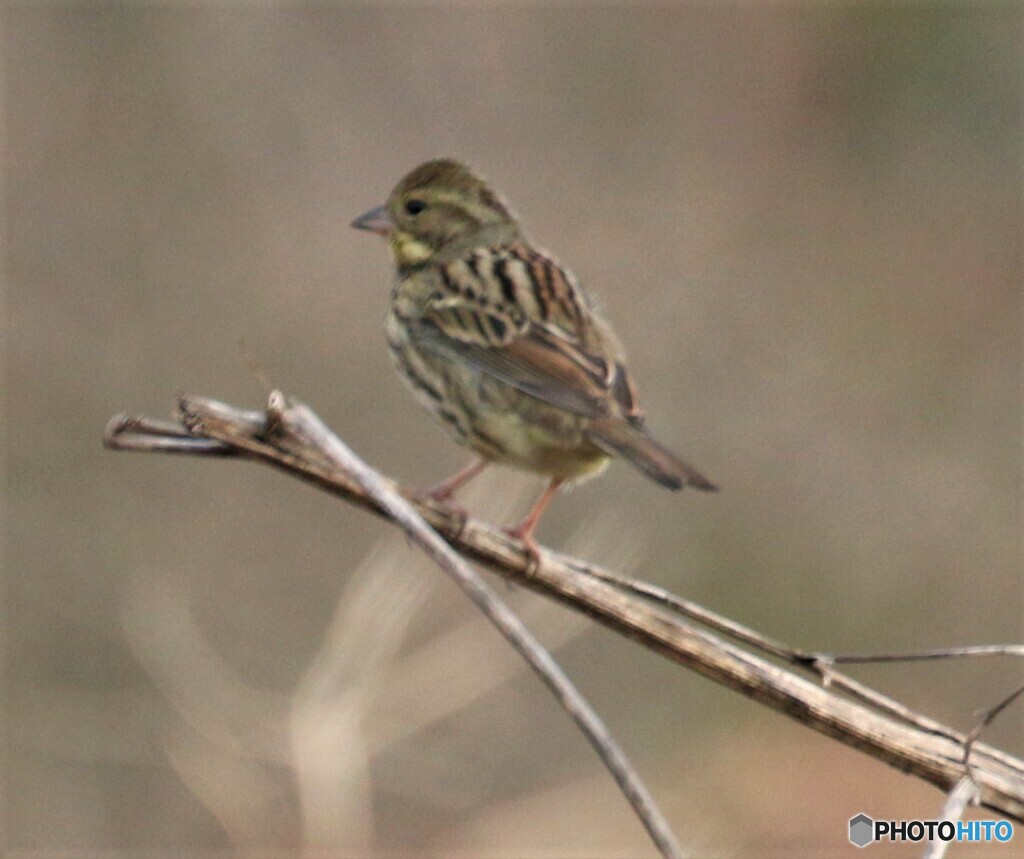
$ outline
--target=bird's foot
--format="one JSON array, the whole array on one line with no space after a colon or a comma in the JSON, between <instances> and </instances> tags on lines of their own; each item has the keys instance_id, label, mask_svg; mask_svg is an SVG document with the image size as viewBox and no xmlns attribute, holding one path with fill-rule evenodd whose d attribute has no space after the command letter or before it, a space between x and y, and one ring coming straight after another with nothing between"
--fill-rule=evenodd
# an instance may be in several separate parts
<instances>
[{"instance_id":1,"label":"bird's foot","mask_svg":"<svg viewBox=\"0 0 1024 859\"><path fill-rule=\"evenodd\" d=\"M454 500L452 492L440 493L428 489L415 491L414 496L418 501L443 505L446 511L452 515L464 519L468 519L468 512L464 507Z\"/></svg>"},{"instance_id":2,"label":"bird's foot","mask_svg":"<svg viewBox=\"0 0 1024 859\"><path fill-rule=\"evenodd\" d=\"M450 539L460 539L470 518L467 510L452 499L452 493L436 493L431 490L415 490L410 493L412 500L430 507L441 507L441 513L447 516L451 524L446 530Z\"/></svg>"},{"instance_id":3,"label":"bird's foot","mask_svg":"<svg viewBox=\"0 0 1024 859\"><path fill-rule=\"evenodd\" d=\"M522 544L527 557L527 567L526 574L529 578L536 574L541 562L541 548L532 535L536 523L528 520L516 526L502 529L504 533Z\"/></svg>"}]
</instances>

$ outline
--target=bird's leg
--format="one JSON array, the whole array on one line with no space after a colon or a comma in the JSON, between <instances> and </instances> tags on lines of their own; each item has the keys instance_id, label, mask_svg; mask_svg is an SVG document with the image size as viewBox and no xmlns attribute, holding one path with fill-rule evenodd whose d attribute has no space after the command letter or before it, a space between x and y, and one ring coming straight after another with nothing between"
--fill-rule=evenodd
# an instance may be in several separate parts
<instances>
[{"instance_id":1,"label":"bird's leg","mask_svg":"<svg viewBox=\"0 0 1024 859\"><path fill-rule=\"evenodd\" d=\"M489 464L488 460L479 457L473 459L468 465L449 478L439 483L422 494L437 502L448 502L456 491L475 477Z\"/></svg>"},{"instance_id":2,"label":"bird's leg","mask_svg":"<svg viewBox=\"0 0 1024 859\"><path fill-rule=\"evenodd\" d=\"M505 531L511 537L521 540L534 563L539 563L540 553L539 547L532 535L544 511L564 481L564 478L554 478L545 490L530 512L518 525Z\"/></svg>"}]
</instances>

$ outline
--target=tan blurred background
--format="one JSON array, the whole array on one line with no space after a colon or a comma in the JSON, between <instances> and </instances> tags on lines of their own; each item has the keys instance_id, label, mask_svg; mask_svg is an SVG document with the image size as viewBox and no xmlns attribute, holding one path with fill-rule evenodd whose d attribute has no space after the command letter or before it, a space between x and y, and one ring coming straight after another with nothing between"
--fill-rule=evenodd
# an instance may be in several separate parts
<instances>
[{"instance_id":1,"label":"tan blurred background","mask_svg":"<svg viewBox=\"0 0 1024 859\"><path fill-rule=\"evenodd\" d=\"M219 852L286 856L303 847L333 856L650 856L651 848L582 738L454 589L378 521L258 466L105 453L99 435L115 411L167 415L179 388L257 407L265 394L239 353L244 338L274 384L312 404L367 461L415 486L439 479L464 460L393 378L380 331L390 276L383 246L347 226L420 160L444 154L469 160L507 194L535 238L572 266L605 308L627 346L654 430L723 486L718 497L666 493L622 465L554 503L540 530L543 542L618 566L800 647L857 652L1021 640L1021 8L1016 4L871 5L297 4L4 4L6 228L6 782L4 840L10 854L27 856ZM942 795L528 595L500 588L538 629L633 757L688 849L697 855L845 855L849 816L935 817ZM996 662L861 670L857 675L960 729L1020 681L1019 665ZM540 482L500 471L482 479L468 506L498 521L520 515ZM1020 706L990 731L990 740L1024 754Z\"/></svg>"}]
</instances>

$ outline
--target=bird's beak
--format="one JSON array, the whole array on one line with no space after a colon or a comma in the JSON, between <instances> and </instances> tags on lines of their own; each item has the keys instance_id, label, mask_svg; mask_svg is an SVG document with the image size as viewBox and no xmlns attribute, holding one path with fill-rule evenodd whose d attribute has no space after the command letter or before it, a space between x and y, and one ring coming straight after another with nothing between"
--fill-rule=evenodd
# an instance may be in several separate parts
<instances>
[{"instance_id":1,"label":"bird's beak","mask_svg":"<svg viewBox=\"0 0 1024 859\"><path fill-rule=\"evenodd\" d=\"M352 222L351 227L372 232L388 237L395 226L385 206L381 206L364 213Z\"/></svg>"}]
</instances>

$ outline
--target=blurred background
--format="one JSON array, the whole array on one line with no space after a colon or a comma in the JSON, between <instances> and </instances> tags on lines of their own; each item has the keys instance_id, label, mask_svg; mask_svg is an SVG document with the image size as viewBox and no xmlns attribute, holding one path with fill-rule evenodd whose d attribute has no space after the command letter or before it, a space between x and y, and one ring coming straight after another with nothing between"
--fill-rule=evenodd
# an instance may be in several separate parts
<instances>
[{"instance_id":1,"label":"blurred background","mask_svg":"<svg viewBox=\"0 0 1024 859\"><path fill-rule=\"evenodd\" d=\"M653 430L723 487L717 496L666 493L622 464L552 504L540 540L662 585L792 645L843 653L1021 641L1022 12L1018 4L263 4L7 3L4 8L6 669L4 838L10 855L247 855L587 857L651 855L646 837L584 740L456 590L380 522L263 467L103 451L100 433L116 411L167 416L180 389L258 408L266 394L241 355L243 339L273 384L312 405L366 460L409 485L429 485L461 465L465 455L433 426L391 372L381 330L391 271L382 243L347 226L419 162L442 154L468 160L505 193L535 239L575 269L626 343ZM941 793L737 696L537 597L502 587L610 724L693 855L827 855L845 853L851 815L935 818ZM1020 665L995 661L859 669L856 676L961 729L1020 682ZM468 508L494 521L513 522L543 483L497 468L465 496ZM1024 754L1024 718L1018 705L986 734L994 744Z\"/></svg>"}]
</instances>

